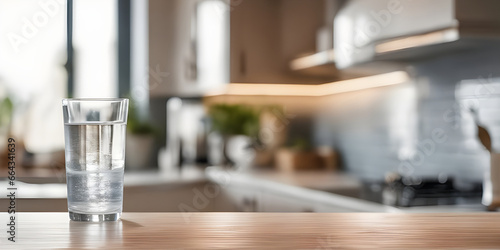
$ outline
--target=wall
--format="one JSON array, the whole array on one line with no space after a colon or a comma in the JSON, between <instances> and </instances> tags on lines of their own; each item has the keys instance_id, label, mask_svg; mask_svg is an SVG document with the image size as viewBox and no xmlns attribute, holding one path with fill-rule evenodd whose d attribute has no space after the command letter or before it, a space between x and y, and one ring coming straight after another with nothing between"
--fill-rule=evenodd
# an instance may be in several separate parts
<instances>
[{"instance_id":1,"label":"wall","mask_svg":"<svg viewBox=\"0 0 500 250\"><path fill-rule=\"evenodd\" d=\"M481 51L465 51L447 56L414 63L410 65L409 71L413 73L413 81L402 85L348 93L332 96L330 104L315 116L316 124L315 144L320 145L332 145L342 154L344 167L348 171L365 179L382 180L387 172L396 172L417 176L452 176L459 179L474 181L481 181L485 170L489 168L489 155L476 137L476 127L471 117L463 114L455 98L455 88L460 81L466 79L476 79L478 85L500 75L500 50L486 47Z\"/></svg>"}]
</instances>

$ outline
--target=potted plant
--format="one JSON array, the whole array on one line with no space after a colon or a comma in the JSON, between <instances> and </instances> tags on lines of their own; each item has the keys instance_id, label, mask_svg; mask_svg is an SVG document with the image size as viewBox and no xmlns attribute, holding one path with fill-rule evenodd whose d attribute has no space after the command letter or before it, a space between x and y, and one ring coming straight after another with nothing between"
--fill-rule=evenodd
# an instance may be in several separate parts
<instances>
[{"instance_id":1,"label":"potted plant","mask_svg":"<svg viewBox=\"0 0 500 250\"><path fill-rule=\"evenodd\" d=\"M12 115L13 111L13 104L9 97L5 97L0 102L0 138L2 143L0 143L0 155L3 159L7 159L7 153L8 155L7 146L7 139L10 135ZM0 165L0 169L7 168L7 161L3 161Z\"/></svg>"},{"instance_id":2,"label":"potted plant","mask_svg":"<svg viewBox=\"0 0 500 250\"><path fill-rule=\"evenodd\" d=\"M216 104L209 107L208 114L211 120L211 124L212 132L209 136L209 160L213 164L219 165L228 164L238 167L247 167L252 163L255 156L254 146L257 139L259 128L259 111L247 105L235 104Z\"/></svg>"},{"instance_id":3,"label":"potted plant","mask_svg":"<svg viewBox=\"0 0 500 250\"><path fill-rule=\"evenodd\" d=\"M127 127L126 154L126 169L144 169L150 167L150 161L155 139L156 130L150 122L139 117L136 103L131 99L128 118Z\"/></svg>"}]
</instances>

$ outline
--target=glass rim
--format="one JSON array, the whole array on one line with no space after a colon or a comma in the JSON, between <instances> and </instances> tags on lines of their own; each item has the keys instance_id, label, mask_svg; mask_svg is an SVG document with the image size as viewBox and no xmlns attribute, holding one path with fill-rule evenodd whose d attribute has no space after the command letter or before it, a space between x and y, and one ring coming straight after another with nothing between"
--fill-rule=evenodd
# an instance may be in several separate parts
<instances>
[{"instance_id":1,"label":"glass rim","mask_svg":"<svg viewBox=\"0 0 500 250\"><path fill-rule=\"evenodd\" d=\"M65 101L125 101L130 99L128 98L64 98L62 99L63 103Z\"/></svg>"},{"instance_id":2,"label":"glass rim","mask_svg":"<svg viewBox=\"0 0 500 250\"><path fill-rule=\"evenodd\" d=\"M127 98L63 98L62 101L64 125L68 125L72 124L76 125L93 124L126 124L128 115L129 99ZM102 118L104 119L97 118L97 120L89 120L89 118L83 118L79 116L86 112L97 112L99 113L104 112L109 113L110 117Z\"/></svg>"}]
</instances>

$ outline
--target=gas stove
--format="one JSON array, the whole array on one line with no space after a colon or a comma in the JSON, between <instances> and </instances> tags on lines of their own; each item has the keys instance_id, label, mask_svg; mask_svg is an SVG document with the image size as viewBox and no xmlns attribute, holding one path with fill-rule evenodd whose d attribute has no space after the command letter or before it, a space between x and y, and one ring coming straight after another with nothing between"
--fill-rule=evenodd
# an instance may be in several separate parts
<instances>
[{"instance_id":1,"label":"gas stove","mask_svg":"<svg viewBox=\"0 0 500 250\"><path fill-rule=\"evenodd\" d=\"M378 183L370 182L364 183L361 195L363 199L372 201L387 205L399 207L430 206L443 205L481 204L482 192L482 183L473 183L469 182L457 181L452 178L427 178L403 177L397 176L392 178L388 178L385 183Z\"/></svg>"}]
</instances>

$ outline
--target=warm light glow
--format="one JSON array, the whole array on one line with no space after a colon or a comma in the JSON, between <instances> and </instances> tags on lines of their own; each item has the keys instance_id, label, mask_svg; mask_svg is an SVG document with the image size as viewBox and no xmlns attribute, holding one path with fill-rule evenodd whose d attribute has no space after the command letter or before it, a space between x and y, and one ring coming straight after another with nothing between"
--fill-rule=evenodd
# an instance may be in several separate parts
<instances>
[{"instance_id":1,"label":"warm light glow","mask_svg":"<svg viewBox=\"0 0 500 250\"><path fill-rule=\"evenodd\" d=\"M292 60L290 64L290 68L293 70L299 70L316 66L334 62L334 49L320 52L310 55L302 57Z\"/></svg>"},{"instance_id":2,"label":"warm light glow","mask_svg":"<svg viewBox=\"0 0 500 250\"><path fill-rule=\"evenodd\" d=\"M395 71L395 72L347 80L328 83L317 85L285 84L262 84L240 83L233 83L229 84L221 91L209 93L205 96L230 95L263 96L323 96L336 94L355 91L365 89L380 87L403 83L409 80L407 73L403 71Z\"/></svg>"},{"instance_id":3,"label":"warm light glow","mask_svg":"<svg viewBox=\"0 0 500 250\"><path fill-rule=\"evenodd\" d=\"M408 37L396 39L378 44L375 49L377 53L383 53L415 47L425 46L435 44L455 41L459 39L459 34L457 28L450 28L425 34Z\"/></svg>"}]
</instances>

